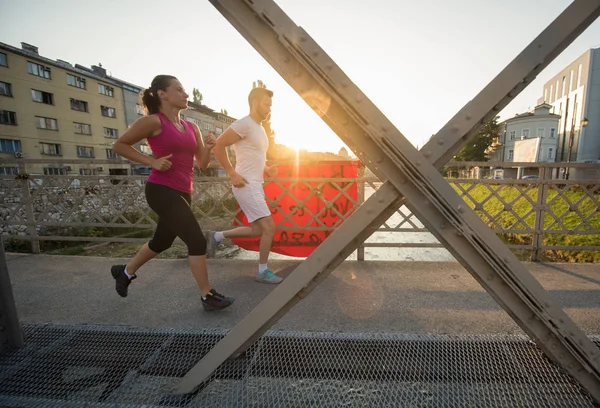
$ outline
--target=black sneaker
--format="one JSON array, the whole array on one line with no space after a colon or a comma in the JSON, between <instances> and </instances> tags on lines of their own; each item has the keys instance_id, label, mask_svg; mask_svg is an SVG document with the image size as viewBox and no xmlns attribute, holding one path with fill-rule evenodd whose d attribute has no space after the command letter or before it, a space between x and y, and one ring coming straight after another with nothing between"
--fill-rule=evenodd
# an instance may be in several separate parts
<instances>
[{"instance_id":1,"label":"black sneaker","mask_svg":"<svg viewBox=\"0 0 600 408\"><path fill-rule=\"evenodd\" d=\"M229 306L234 303L234 298L224 296L220 294L213 289L211 289L207 295L205 299L202 299L202 303L206 311L212 311L225 309Z\"/></svg>"},{"instance_id":2,"label":"black sneaker","mask_svg":"<svg viewBox=\"0 0 600 408\"><path fill-rule=\"evenodd\" d=\"M126 297L128 293L128 287L133 279L138 277L134 274L130 280L125 274L125 269L126 265L113 265L111 268L111 273L116 282L115 287L118 294L122 297Z\"/></svg>"}]
</instances>

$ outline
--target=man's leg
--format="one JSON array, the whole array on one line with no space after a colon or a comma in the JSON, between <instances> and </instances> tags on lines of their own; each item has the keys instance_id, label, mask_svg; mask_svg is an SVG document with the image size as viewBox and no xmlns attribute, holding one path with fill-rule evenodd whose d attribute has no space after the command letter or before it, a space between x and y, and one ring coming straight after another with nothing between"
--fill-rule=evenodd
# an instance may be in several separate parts
<instances>
[{"instance_id":1,"label":"man's leg","mask_svg":"<svg viewBox=\"0 0 600 408\"><path fill-rule=\"evenodd\" d=\"M259 249L259 261L258 272L255 279L260 282L267 283L271 283L275 284L280 283L283 279L275 274L268 268L267 264L274 237L275 229L275 222L271 216L267 216L259 219L254 222L261 230L261 237Z\"/></svg>"}]
</instances>

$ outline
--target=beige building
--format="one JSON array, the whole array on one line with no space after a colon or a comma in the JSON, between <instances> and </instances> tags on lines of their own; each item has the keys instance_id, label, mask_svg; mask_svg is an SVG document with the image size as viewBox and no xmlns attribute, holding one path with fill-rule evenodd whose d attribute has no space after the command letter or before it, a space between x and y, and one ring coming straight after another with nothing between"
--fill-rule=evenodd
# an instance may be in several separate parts
<instances>
[{"instance_id":1,"label":"beige building","mask_svg":"<svg viewBox=\"0 0 600 408\"><path fill-rule=\"evenodd\" d=\"M39 55L37 47L24 43L20 49L0 43L0 157L22 157L28 159L62 159L66 161L76 159L101 159L114 158L112 143L126 128L123 93L119 83L64 61L45 58ZM90 175L97 174L127 174L128 164L114 164L108 165L55 163L34 165L28 168L28 172L35 174L57 175L72 174ZM17 170L11 166L2 166L0 174L12 174Z\"/></svg>"},{"instance_id":2,"label":"beige building","mask_svg":"<svg viewBox=\"0 0 600 408\"><path fill-rule=\"evenodd\" d=\"M59 164L43 164L28 166L27 171L32 174L61 175L71 174L92 175L125 175L133 173L148 174L150 167L117 163L108 165L88 164L90 165L70 164L69 160L118 159L112 150L113 141L138 119L144 115L140 102L142 87L108 75L106 69L99 65L90 68L60 60L54 60L40 56L37 47L24 43L20 49L0 42L0 158L52 159L64 160ZM222 113L218 113L206 106L190 102L189 109L182 111L182 118L195 123L205 136L210 129L218 137L235 119ZM0 165L0 175L17 174L18 168L13 165ZM151 156L151 151L144 141L135 147ZM215 162L210 166L216 169L219 165ZM233 159L233 149L229 152Z\"/></svg>"}]
</instances>

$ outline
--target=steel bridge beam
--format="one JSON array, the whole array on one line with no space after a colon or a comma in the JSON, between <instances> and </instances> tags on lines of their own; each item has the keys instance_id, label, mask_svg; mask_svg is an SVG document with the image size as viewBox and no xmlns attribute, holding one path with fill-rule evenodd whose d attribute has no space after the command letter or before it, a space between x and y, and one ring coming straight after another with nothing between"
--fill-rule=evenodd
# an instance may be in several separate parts
<instances>
[{"instance_id":1,"label":"steel bridge beam","mask_svg":"<svg viewBox=\"0 0 600 408\"><path fill-rule=\"evenodd\" d=\"M194 367L183 378L174 391L178 395L192 392L229 358L243 351L315 287L404 203L440 242L444 245L550 358L562 365L600 403L600 351L574 323L492 230L469 208L437 171L474 136L481 125L495 116L583 31L600 15L600 0L576 0L553 22L487 86L449 121L419 152L353 83L306 32L299 27L271 0L209 0L375 174L387 182L369 199L282 282Z\"/></svg>"}]
</instances>

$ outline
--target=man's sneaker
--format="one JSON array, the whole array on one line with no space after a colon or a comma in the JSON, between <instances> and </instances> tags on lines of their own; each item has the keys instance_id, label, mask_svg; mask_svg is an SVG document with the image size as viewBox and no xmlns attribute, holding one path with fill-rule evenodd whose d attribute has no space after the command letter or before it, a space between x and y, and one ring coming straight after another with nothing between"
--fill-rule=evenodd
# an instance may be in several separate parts
<instances>
[{"instance_id":1,"label":"man's sneaker","mask_svg":"<svg viewBox=\"0 0 600 408\"><path fill-rule=\"evenodd\" d=\"M219 245L215 238L215 232L210 231L208 232L207 245L207 257L210 258L214 258L216 253L216 251Z\"/></svg>"},{"instance_id":2,"label":"man's sneaker","mask_svg":"<svg viewBox=\"0 0 600 408\"><path fill-rule=\"evenodd\" d=\"M122 297L126 297L128 293L128 287L133 279L138 277L134 274L130 280L125 273L125 269L126 265L113 265L111 268L111 273L116 282L115 287L118 294Z\"/></svg>"},{"instance_id":3,"label":"man's sneaker","mask_svg":"<svg viewBox=\"0 0 600 408\"><path fill-rule=\"evenodd\" d=\"M260 272L256 274L255 280L264 283L277 284L281 282L284 279L274 274L271 270L268 269L261 273Z\"/></svg>"},{"instance_id":4,"label":"man's sneaker","mask_svg":"<svg viewBox=\"0 0 600 408\"><path fill-rule=\"evenodd\" d=\"M224 296L220 294L213 289L212 288L203 300L202 298L202 303L206 311L212 311L225 309L229 306L234 303L234 298Z\"/></svg>"}]
</instances>

